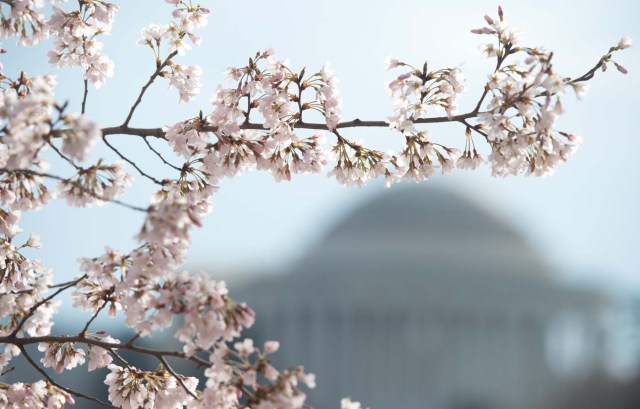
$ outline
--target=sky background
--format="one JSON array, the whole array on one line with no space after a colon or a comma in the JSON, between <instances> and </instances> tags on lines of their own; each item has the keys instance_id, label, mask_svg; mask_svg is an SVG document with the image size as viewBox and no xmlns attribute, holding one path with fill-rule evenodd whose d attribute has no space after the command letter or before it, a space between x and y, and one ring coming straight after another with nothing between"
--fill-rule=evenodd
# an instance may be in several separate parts
<instances>
[{"instance_id":1,"label":"sky background","mask_svg":"<svg viewBox=\"0 0 640 409\"><path fill-rule=\"evenodd\" d=\"M468 30L482 26L485 12L495 16L498 3L487 1L339 1L305 2L286 0L275 2L227 0L203 3L212 10L208 27L200 31L204 44L176 60L183 64L199 64L204 69L202 94L189 104L177 105L177 91L167 89L168 81L159 79L148 92L130 125L136 127L160 127L197 115L197 111L211 112L209 100L228 66L243 66L256 51L272 47L279 58L290 58L292 67L314 72L330 61L340 81L344 119L385 119L392 109L384 84L395 75L385 71L384 60L389 54L417 65L428 59L432 67L462 66L470 88L461 98L460 113L473 109L494 62L482 59L479 47L488 37L473 35ZM492 178L488 168L473 172L458 171L448 176L436 176L426 183L447 187L472 199L511 222L568 280L636 293L640 292L640 137L636 129L640 104L640 57L635 47L616 55L631 74L624 76L613 69L596 75L586 99L579 101L569 92L563 100L567 112L558 127L585 137L576 155L550 178L513 177L505 179ZM253 271L278 272L310 248L350 209L382 191L382 183L374 182L361 189L345 189L324 174L297 177L290 183L275 183L268 174L252 173L224 181L214 198L215 206L202 228L194 232L190 265L206 268L221 279ZM594 65L602 54L625 34L639 41L640 4L634 1L541 1L531 2L502 1L507 21L523 30L523 44L554 49L555 70L567 76L578 76ZM41 210L23 215L22 229L40 234L45 248L34 253L57 272L57 282L78 274L76 258L101 255L105 244L129 252L142 221L141 214L112 205L70 210L62 200ZM142 86L155 68L152 50L135 45L140 29L148 24L169 22L171 7L161 0L122 1L111 37L104 38L104 52L116 62L115 74L100 90L90 89L87 112L103 126L120 125ZM59 100L69 100L72 110L79 111L82 92L81 72L77 70L59 70L47 65L45 54L50 43L29 49L16 49L9 40L4 58L5 72L15 78L21 69L32 75L55 73L59 81L56 93ZM162 176L172 176L137 137L113 136L110 141L134 158L147 171ZM348 138L363 140L369 146L384 150L401 147L401 135L387 130L355 129L344 132ZM456 123L428 127L435 138L463 148L464 129ZM135 174L137 183L124 200L144 206L154 186ZM53 159L52 173L69 174L64 164ZM94 156L114 156L99 148Z\"/></svg>"}]
</instances>

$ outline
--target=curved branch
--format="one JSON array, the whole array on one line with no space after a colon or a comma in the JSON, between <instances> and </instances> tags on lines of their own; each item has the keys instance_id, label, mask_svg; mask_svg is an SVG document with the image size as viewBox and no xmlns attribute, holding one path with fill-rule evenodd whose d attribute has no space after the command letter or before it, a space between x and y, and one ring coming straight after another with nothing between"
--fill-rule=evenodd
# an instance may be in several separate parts
<instances>
[{"instance_id":1,"label":"curved branch","mask_svg":"<svg viewBox=\"0 0 640 409\"><path fill-rule=\"evenodd\" d=\"M124 160L132 166L144 177L150 180L154 183L158 185L163 185L161 181L141 170L139 166L134 162L127 157L123 155L120 151L107 141L106 135L104 133L102 138L104 143L114 152L122 159Z\"/></svg>"},{"instance_id":2,"label":"curved branch","mask_svg":"<svg viewBox=\"0 0 640 409\"><path fill-rule=\"evenodd\" d=\"M21 329L25 323L35 312L38 308L50 301L58 295L64 291L72 287L78 283L83 279L87 277L85 273L84 275L75 280L69 282L62 286L59 286L57 290L52 294L33 305L23 317L17 326L14 330L9 336L11 338L16 336Z\"/></svg>"},{"instance_id":3,"label":"curved branch","mask_svg":"<svg viewBox=\"0 0 640 409\"><path fill-rule=\"evenodd\" d=\"M111 408L117 408L97 398L87 395L83 393L72 390L59 384L45 371L33 360L26 350L23 345L18 345L18 347L21 351L26 359L32 367L38 371L49 383L62 390L72 395L95 402L103 406Z\"/></svg>"},{"instance_id":4,"label":"curved branch","mask_svg":"<svg viewBox=\"0 0 640 409\"><path fill-rule=\"evenodd\" d=\"M151 151L155 153L161 160L163 163L177 171L182 171L182 169L172 164L165 159L159 151L158 151L151 145L146 136L142 136L143 139L145 143Z\"/></svg>"},{"instance_id":5,"label":"curved branch","mask_svg":"<svg viewBox=\"0 0 640 409\"><path fill-rule=\"evenodd\" d=\"M127 127L136 109L141 102L142 98L146 91L149 87L155 80L160 74L163 68L167 66L168 62L176 55L177 55L177 51L173 51L175 52L170 53L166 59L160 64L158 66L156 70L150 77L146 84L142 88L139 94L137 99L131 108L123 124L124 127Z\"/></svg>"},{"instance_id":6,"label":"curved branch","mask_svg":"<svg viewBox=\"0 0 640 409\"><path fill-rule=\"evenodd\" d=\"M164 357L160 356L158 358L165 368L176 380L183 389L197 401L198 397L193 391L188 388L182 379L172 368Z\"/></svg>"}]
</instances>

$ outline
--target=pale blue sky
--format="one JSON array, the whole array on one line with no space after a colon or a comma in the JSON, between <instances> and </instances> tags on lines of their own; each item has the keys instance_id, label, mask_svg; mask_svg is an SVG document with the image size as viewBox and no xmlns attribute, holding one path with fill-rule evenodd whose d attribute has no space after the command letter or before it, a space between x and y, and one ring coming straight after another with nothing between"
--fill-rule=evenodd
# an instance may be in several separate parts
<instances>
[{"instance_id":1,"label":"pale blue sky","mask_svg":"<svg viewBox=\"0 0 640 409\"><path fill-rule=\"evenodd\" d=\"M341 83L345 118L384 119L391 108L383 83L394 75L384 71L384 60L389 54L419 64L427 58L434 67L462 65L470 86L461 103L461 112L473 107L493 62L482 60L478 48L484 39L468 32L483 24L483 13L495 14L497 3L489 1L340 1L304 2L289 0L274 2L226 0L208 3L212 11L208 27L202 31L203 44L178 62L201 65L204 72L202 94L193 102L177 107L177 91L167 89L167 81L158 81L146 96L131 125L156 127L211 110L208 102L226 67L243 65L255 51L273 47L278 57L291 59L293 67L316 69L330 61ZM588 97L578 103L571 94L564 99L567 113L559 125L585 138L576 156L549 178L490 178L490 169L434 177L429 183L445 186L474 198L506 218L572 280L601 283L615 288L640 290L640 139L636 130L640 100L640 60L636 47L619 54L619 59L631 72L626 77L613 70L594 79ZM214 199L215 207L204 227L193 234L192 265L208 265L216 277L224 278L236 272L260 269L276 270L308 249L345 211L383 189L377 182L360 189L344 189L324 175L298 177L291 183L274 183L269 175L252 173L224 183ZM579 75L592 66L606 49L625 34L640 42L640 30L637 24L640 6L631 0L557 2L548 0L532 2L502 1L508 21L523 30L525 45L542 45L555 51L555 68L568 76ZM142 221L139 214L113 206L85 209L68 209L61 201L41 211L24 215L23 229L41 234L45 248L38 255L64 279L77 273L77 257L99 255L106 244L127 251ZM105 52L116 61L116 74L101 90L90 89L87 112L105 126L118 125L155 66L152 51L135 45L141 26L169 21L170 7L160 0L124 1L116 20L113 36L105 39ZM79 109L81 86L79 71L57 70L46 65L46 45L29 50L17 49L7 43L10 52L4 56L5 71L13 76L22 68L32 75L52 72L59 75L58 98L70 100L72 109ZM146 155L143 142L129 136L112 137L113 143L140 159L139 165L152 172L169 174L153 156ZM401 138L390 130L351 130L346 135L378 148L400 147ZM463 129L455 124L430 127L434 136L463 145ZM136 176L138 183L125 200L144 205L153 186Z\"/></svg>"}]
</instances>

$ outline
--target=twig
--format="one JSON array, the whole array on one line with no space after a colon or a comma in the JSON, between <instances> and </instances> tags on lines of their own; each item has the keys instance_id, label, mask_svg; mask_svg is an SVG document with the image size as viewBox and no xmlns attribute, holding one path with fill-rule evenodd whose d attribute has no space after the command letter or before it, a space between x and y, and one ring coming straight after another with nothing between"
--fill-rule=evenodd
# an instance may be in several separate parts
<instances>
[{"instance_id":1,"label":"twig","mask_svg":"<svg viewBox=\"0 0 640 409\"><path fill-rule=\"evenodd\" d=\"M22 318L17 326L10 335L9 337L15 337L18 332L20 331L24 324L33 314L38 308L50 301L58 295L64 291L70 288L75 285L83 279L87 277L85 273L84 275L77 279L69 282L65 285L57 289L54 293L40 301L32 306Z\"/></svg>"},{"instance_id":2,"label":"twig","mask_svg":"<svg viewBox=\"0 0 640 409\"><path fill-rule=\"evenodd\" d=\"M154 183L162 186L164 184L154 177L148 174L143 171L131 160L125 156L116 148L107 141L106 135L103 134L102 138L105 144L122 159L129 163L132 166L144 177L150 180Z\"/></svg>"},{"instance_id":3,"label":"twig","mask_svg":"<svg viewBox=\"0 0 640 409\"><path fill-rule=\"evenodd\" d=\"M140 339L141 333L138 332L132 337L131 338L126 344L127 345L133 345L134 341L135 342L139 337Z\"/></svg>"},{"instance_id":4,"label":"twig","mask_svg":"<svg viewBox=\"0 0 640 409\"><path fill-rule=\"evenodd\" d=\"M74 280L73 280L57 284L49 286L50 290L52 288L56 288L66 286L70 284L74 284L80 281L76 280L78 279Z\"/></svg>"},{"instance_id":5,"label":"twig","mask_svg":"<svg viewBox=\"0 0 640 409\"><path fill-rule=\"evenodd\" d=\"M162 70L175 55L177 55L177 51L173 51L175 52L170 53L163 63L159 65L154 73L150 77L146 84L142 88L139 94L137 99L131 108L123 124L124 127L127 127L136 109L141 102L143 96L148 88L154 81L159 75Z\"/></svg>"},{"instance_id":6,"label":"twig","mask_svg":"<svg viewBox=\"0 0 640 409\"><path fill-rule=\"evenodd\" d=\"M114 127L108 127L101 130L103 135L113 135L122 134L142 136L155 137L161 139L165 139L165 132L160 128L133 128L126 126L118 126Z\"/></svg>"},{"instance_id":7,"label":"twig","mask_svg":"<svg viewBox=\"0 0 640 409\"><path fill-rule=\"evenodd\" d=\"M193 397L193 398L197 400L198 396L185 385L181 377L176 373L163 356L157 357L167 370L177 381L185 391Z\"/></svg>"},{"instance_id":8,"label":"twig","mask_svg":"<svg viewBox=\"0 0 640 409\"><path fill-rule=\"evenodd\" d=\"M605 63L604 58L601 58L597 64L583 75L575 79L570 79L566 82L570 83L574 83L578 82L587 81L593 78L598 69L602 68L600 67Z\"/></svg>"},{"instance_id":9,"label":"twig","mask_svg":"<svg viewBox=\"0 0 640 409\"><path fill-rule=\"evenodd\" d=\"M503 50L503 54L498 57L494 71L495 74L500 68L502 64L508 56L514 53L511 49L509 44ZM487 95L488 95L489 89L488 83L484 86L484 90L480 98L472 112L478 114L481 108L483 102ZM466 117L462 119L467 119Z\"/></svg>"},{"instance_id":10,"label":"twig","mask_svg":"<svg viewBox=\"0 0 640 409\"><path fill-rule=\"evenodd\" d=\"M91 324L97 317L101 311L105 308L107 304L107 300L103 300L103 304L99 307L90 319L85 325L82 330L79 334L81 336L85 336L88 329Z\"/></svg>"},{"instance_id":11,"label":"twig","mask_svg":"<svg viewBox=\"0 0 640 409\"><path fill-rule=\"evenodd\" d=\"M6 370L1 373L0 372L0 376L3 376L15 370L17 368L14 366Z\"/></svg>"},{"instance_id":12,"label":"twig","mask_svg":"<svg viewBox=\"0 0 640 409\"><path fill-rule=\"evenodd\" d=\"M86 105L88 92L88 82L86 78L84 80L84 89L83 98L81 106L81 113L84 114L85 112Z\"/></svg>"},{"instance_id":13,"label":"twig","mask_svg":"<svg viewBox=\"0 0 640 409\"><path fill-rule=\"evenodd\" d=\"M152 146L148 141L146 136L142 136L142 137L144 141L151 151L155 153L162 161L165 164L178 171L182 171L182 169L172 164L165 160L165 158L154 148Z\"/></svg>"},{"instance_id":14,"label":"twig","mask_svg":"<svg viewBox=\"0 0 640 409\"><path fill-rule=\"evenodd\" d=\"M128 361L124 359L121 355L116 352L116 351L112 349L108 351L112 354L119 360L128 367L130 368L132 367L128 362Z\"/></svg>"},{"instance_id":15,"label":"twig","mask_svg":"<svg viewBox=\"0 0 640 409\"><path fill-rule=\"evenodd\" d=\"M65 155L49 140L47 140L47 143L58 155L59 156L66 161L77 170L83 170L83 168L76 164L72 159Z\"/></svg>"}]
</instances>

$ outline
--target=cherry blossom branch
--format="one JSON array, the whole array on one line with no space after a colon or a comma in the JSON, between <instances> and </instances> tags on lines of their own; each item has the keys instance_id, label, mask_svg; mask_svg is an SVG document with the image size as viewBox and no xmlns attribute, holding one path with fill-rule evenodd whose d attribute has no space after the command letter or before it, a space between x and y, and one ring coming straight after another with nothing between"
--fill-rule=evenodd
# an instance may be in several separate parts
<instances>
[{"instance_id":1,"label":"cherry blossom branch","mask_svg":"<svg viewBox=\"0 0 640 409\"><path fill-rule=\"evenodd\" d=\"M30 365L40 373L49 383L58 388L72 395L88 400L95 402L103 406L110 408L117 408L99 399L71 389L63 386L58 383L42 368L34 361L24 346L19 344L15 344L20 350Z\"/></svg>"},{"instance_id":2,"label":"cherry blossom branch","mask_svg":"<svg viewBox=\"0 0 640 409\"><path fill-rule=\"evenodd\" d=\"M88 275L85 274L84 275L75 280L71 281L60 287L52 294L33 305L22 318L21 320L14 330L9 336L9 338L15 338L18 333L22 328L26 321L36 312L38 308L52 300L61 293L70 288L74 286Z\"/></svg>"},{"instance_id":3,"label":"cherry blossom branch","mask_svg":"<svg viewBox=\"0 0 640 409\"><path fill-rule=\"evenodd\" d=\"M172 51L168 56L162 63L158 65L156 69L147 82L142 88L139 94L137 99L134 103L129 112L122 126L127 127L136 109L141 102L143 97L145 93L149 87L155 80L173 57L177 55L177 51Z\"/></svg>"},{"instance_id":4,"label":"cherry blossom branch","mask_svg":"<svg viewBox=\"0 0 640 409\"><path fill-rule=\"evenodd\" d=\"M32 344L43 343L82 343L99 347L109 350L115 349L122 350L126 350L140 353L158 358L170 356L190 361L202 366L208 367L212 365L209 361L203 359L196 355L189 355L183 352L166 350L157 350L134 345L106 342L81 335L66 336L46 335L48 336L26 337L20 337L6 336L0 337L0 344L12 344L19 347Z\"/></svg>"},{"instance_id":5,"label":"cherry blossom branch","mask_svg":"<svg viewBox=\"0 0 640 409\"><path fill-rule=\"evenodd\" d=\"M123 126L101 128L103 135L128 135L144 137L153 137L165 139L165 132L160 128L132 128L122 125ZM456 122L477 117L481 112L474 111L450 117L445 116L415 119L414 123L419 124L424 124ZM362 120L357 118L352 120L338 123L336 127L338 129L366 127L389 128L389 123L383 120ZM318 130L330 131L326 124L322 123L296 122L295 128L299 129ZM266 130L263 124L248 122L240 125L240 129L257 130ZM204 126L199 130L207 132L217 132L219 128L210 126Z\"/></svg>"},{"instance_id":6,"label":"cherry blossom branch","mask_svg":"<svg viewBox=\"0 0 640 409\"><path fill-rule=\"evenodd\" d=\"M11 173L31 175L39 176L72 184L84 192L99 200L115 204L137 211L144 212L148 212L147 208L140 207L115 199L108 198L101 196L90 190L85 188L79 184L66 178L59 176L47 173L24 169L12 169L0 168L0 174L7 173Z\"/></svg>"},{"instance_id":7,"label":"cherry blossom branch","mask_svg":"<svg viewBox=\"0 0 640 409\"><path fill-rule=\"evenodd\" d=\"M0 240L9 261L2 272L0 293L15 303L0 343L21 351L47 381L38 381L49 393L71 400L70 394L93 399L56 385L45 368L53 367L59 373L85 363L86 348L89 355L88 370L107 367L111 373L105 377L111 404L122 407L153 406L190 406L193 397L199 406L302 407L305 395L297 388L298 381L310 387L316 382L301 367L280 372L265 357L279 348L273 341L265 342L264 353L241 332L254 323L255 313L247 305L233 303L224 282L216 282L207 275L178 271L186 259L193 229L211 209L211 198L223 178L231 178L247 170L269 170L277 181L291 179L292 174L319 173L332 158L334 167L328 174L344 185L361 185L370 179L384 177L387 185L401 180L425 181L439 169L446 175L455 169L475 169L489 162L495 176L552 173L556 165L568 161L580 139L553 127L562 111L563 90L572 87L578 96L586 86L577 83L591 79L609 60L624 74L627 70L612 60L612 52L631 46L631 39L623 38L593 68L574 80L560 75L551 64L553 54L540 48L521 47L517 30L504 22L502 8L498 9L498 21L485 15L486 26L472 32L492 37L492 43L484 46L484 54L496 64L472 111L457 115L459 97L466 88L461 67L430 67L427 62L417 67L390 57L386 68L403 70L388 83L393 110L386 120L343 120L338 80L328 64L315 73L296 71L269 50L256 53L246 66L227 70L231 86L223 85L216 89L211 109L164 128L132 128L129 125L145 94L158 76L168 80L187 103L201 91L200 67L181 65L171 59L183 54L201 39L193 30L205 25L209 10L187 0L168 0L174 6L172 23L144 27L138 44L152 48L156 69L142 87L121 126L101 128L85 115L89 83L98 87L112 74L114 64L100 52L101 45L95 37L110 32L117 6L102 0L79 0L77 11L55 7L49 21L28 28L36 17L37 1L8 2L14 12L1 32L35 43L49 33L56 39L48 56L55 66L81 66L85 71L81 113L64 112L67 104L57 104L54 76L30 78L23 74L0 91L7 92L6 107L0 112L0 138L6 147L1 153ZM49 286L52 273L19 251L25 247L39 248L39 239L31 237L20 247L13 240L19 230L19 210L35 210L52 196L42 180L43 177L61 181L61 190L71 205L85 206L95 198L146 212L137 248L126 254L109 249L99 257L80 259L80 271L86 274L76 280ZM80 167L98 139L145 178L162 187L152 195L148 209L128 205L107 197L119 197L131 181L121 162ZM108 140L110 134L141 136L148 148L166 165L180 173L175 179L164 179L143 171L127 151L119 150ZM58 303L50 302L67 289L73 288L74 307L90 312L77 335L50 335ZM389 128L400 134L405 143L399 150L382 153L340 135L352 128ZM124 345L103 331L89 332L109 303L110 315L123 315L135 333ZM417 125L457 122L465 127L465 151L433 141L425 126ZM172 317L182 315L183 326L173 334L180 344L174 352L143 347L138 338L172 326ZM30 170L42 168L41 148L47 144L78 171L70 179ZM171 356L208 368L206 386L196 391L197 379L180 375L169 364ZM118 352L146 356L161 362L156 371L145 371L130 364ZM161 138L185 165L175 166L147 138ZM491 153L477 152L473 132L486 140ZM321 132L304 132L298 130L330 131L337 139L328 150ZM26 352L33 343L44 353L40 365ZM304 122L307 110L319 112L325 123ZM525 61L504 62L511 54L523 55ZM23 385L0 385L0 402L4 392ZM0 373L11 357L0 354ZM447 115L429 117L440 109ZM24 407L38 407L44 400ZM12 8L23 3L32 7Z\"/></svg>"},{"instance_id":8,"label":"cherry blossom branch","mask_svg":"<svg viewBox=\"0 0 640 409\"><path fill-rule=\"evenodd\" d=\"M511 49L511 44L507 44L503 50L502 54L498 56L495 69L494 68L494 73L499 71L501 66L508 56L515 52ZM482 94L473 111L471 111L477 114L480 110L483 102L489 92L489 85L486 83ZM466 117L462 119L467 119Z\"/></svg>"}]
</instances>

